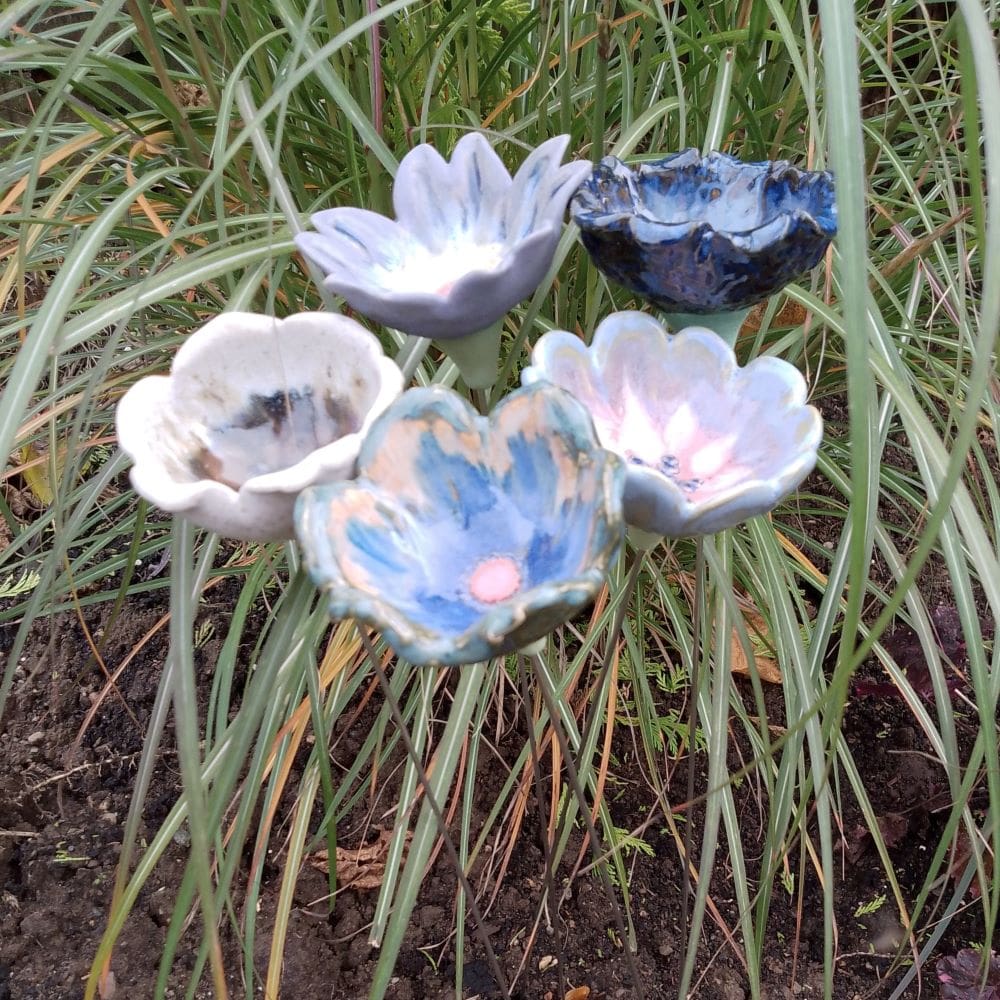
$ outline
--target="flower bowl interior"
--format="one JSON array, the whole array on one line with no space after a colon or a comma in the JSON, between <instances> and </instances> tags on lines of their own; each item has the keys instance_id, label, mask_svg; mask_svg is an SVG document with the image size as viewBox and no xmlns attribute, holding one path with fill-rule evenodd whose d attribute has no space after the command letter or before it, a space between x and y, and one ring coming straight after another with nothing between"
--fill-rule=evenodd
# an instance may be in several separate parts
<instances>
[{"instance_id":1,"label":"flower bowl interior","mask_svg":"<svg viewBox=\"0 0 1000 1000\"><path fill-rule=\"evenodd\" d=\"M783 373L770 380L758 366L750 379L737 369L728 380L718 378L718 368L700 364L694 356L700 353L695 342L684 346L685 358L672 366L632 368L619 383L618 408L604 402L592 412L601 443L624 456L630 467L650 470L673 483L687 502L697 505L709 504L751 481L767 481L776 475L797 455L816 424L812 409L788 406L789 387Z\"/></svg>"},{"instance_id":2,"label":"flower bowl interior","mask_svg":"<svg viewBox=\"0 0 1000 1000\"><path fill-rule=\"evenodd\" d=\"M364 448L371 455L363 464L363 474L412 515L392 529L407 552L406 563L420 576L412 590L399 581L395 599L411 604L410 613L432 617L443 632L460 634L493 605L554 581L585 575L593 557L595 510L604 507L605 472L603 463L590 460L571 434L539 423L546 410L520 397L502 405L503 432L491 432L487 420L475 417L475 424L456 427L448 414L424 416L421 420L397 422L378 449ZM364 550L382 559L385 525L372 525Z\"/></svg>"},{"instance_id":3,"label":"flower bowl interior","mask_svg":"<svg viewBox=\"0 0 1000 1000\"><path fill-rule=\"evenodd\" d=\"M470 272L495 272L502 266L508 249L504 243L498 240L481 243L474 242L465 232L457 232L451 240L434 251L419 243L406 244L406 250L390 262L373 265L370 275L372 282L393 293L428 294L446 297L458 281Z\"/></svg>"},{"instance_id":4,"label":"flower bowl interior","mask_svg":"<svg viewBox=\"0 0 1000 1000\"><path fill-rule=\"evenodd\" d=\"M236 489L251 479L284 469L296 464L314 451L360 429L365 402L358 409L349 401L335 395L327 388L317 392L310 385L284 386L275 378L274 388L262 394L252 392L247 399L239 401L234 412L207 406L196 432L197 443L190 455L190 471L193 477L212 479ZM374 401L372 393L367 402Z\"/></svg>"},{"instance_id":5,"label":"flower bowl interior","mask_svg":"<svg viewBox=\"0 0 1000 1000\"><path fill-rule=\"evenodd\" d=\"M237 320L196 350L179 352L173 366L167 406L174 440L169 444L189 480L212 479L237 491L250 481L292 468L315 452L360 431L380 394L384 359L373 337L347 318L325 314L302 314L279 322L253 316L269 325L249 330Z\"/></svg>"},{"instance_id":6,"label":"flower bowl interior","mask_svg":"<svg viewBox=\"0 0 1000 1000\"><path fill-rule=\"evenodd\" d=\"M744 232L758 228L788 209L788 188L777 188L766 183L767 176L764 171L745 169L740 171L678 171L671 175L646 175L642 177L639 188L642 200L637 207L638 214L669 224L680 224L694 220L706 222L715 231Z\"/></svg>"},{"instance_id":7,"label":"flower bowl interior","mask_svg":"<svg viewBox=\"0 0 1000 1000\"><path fill-rule=\"evenodd\" d=\"M733 235L750 232L767 226L783 216L798 212L810 215L824 231L835 232L835 221L832 216L833 196L832 180L829 174L818 172L802 172L783 161L743 162L726 154L714 152L702 157L694 150L686 150L657 162L640 165L633 173L623 166L600 178L601 193L607 211L625 211L647 221L667 226L705 224L715 231Z\"/></svg>"}]
</instances>

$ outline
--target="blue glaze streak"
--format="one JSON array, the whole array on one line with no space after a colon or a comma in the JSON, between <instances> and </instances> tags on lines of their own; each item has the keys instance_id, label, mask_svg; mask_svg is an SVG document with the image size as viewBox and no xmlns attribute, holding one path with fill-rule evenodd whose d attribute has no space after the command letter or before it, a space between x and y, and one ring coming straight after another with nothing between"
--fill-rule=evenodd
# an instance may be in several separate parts
<instances>
[{"instance_id":1,"label":"blue glaze streak","mask_svg":"<svg viewBox=\"0 0 1000 1000\"><path fill-rule=\"evenodd\" d=\"M511 466L503 480L503 489L514 505L529 519L551 518L560 472L559 462L552 453L552 442L535 435L528 437L520 433L508 439L507 446L511 456Z\"/></svg>"},{"instance_id":2,"label":"blue glaze streak","mask_svg":"<svg viewBox=\"0 0 1000 1000\"><path fill-rule=\"evenodd\" d=\"M352 557L368 571L370 575L377 578L386 571L401 574L408 573L410 569L407 561L387 526L363 523L356 520L350 520L346 530L346 538L353 548Z\"/></svg>"},{"instance_id":3,"label":"blue glaze streak","mask_svg":"<svg viewBox=\"0 0 1000 1000\"><path fill-rule=\"evenodd\" d=\"M491 509L495 505L494 484L490 472L481 464L459 454L445 452L429 430L421 435L416 468L429 505L436 508L452 511L466 529L473 517Z\"/></svg>"}]
</instances>

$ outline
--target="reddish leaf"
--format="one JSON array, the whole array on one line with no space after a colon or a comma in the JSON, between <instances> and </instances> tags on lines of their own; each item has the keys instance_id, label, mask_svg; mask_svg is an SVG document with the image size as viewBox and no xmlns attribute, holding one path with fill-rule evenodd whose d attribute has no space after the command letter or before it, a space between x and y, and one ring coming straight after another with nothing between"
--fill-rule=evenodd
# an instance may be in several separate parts
<instances>
[{"instance_id":1,"label":"reddish leaf","mask_svg":"<svg viewBox=\"0 0 1000 1000\"><path fill-rule=\"evenodd\" d=\"M941 984L940 997L944 1000L1000 1000L1000 958L991 952L985 983L983 981L983 955L972 949L963 949L957 955L944 957L938 961L936 968L938 978Z\"/></svg>"},{"instance_id":2,"label":"reddish leaf","mask_svg":"<svg viewBox=\"0 0 1000 1000\"><path fill-rule=\"evenodd\" d=\"M878 826L887 847L892 848L896 846L902 841L909 829L909 822L906 816L898 813L888 813L877 817Z\"/></svg>"},{"instance_id":3,"label":"reddish leaf","mask_svg":"<svg viewBox=\"0 0 1000 1000\"><path fill-rule=\"evenodd\" d=\"M962 677L955 671L961 671L967 664L967 651L957 607L947 604L940 604L931 609L930 620L939 650L946 662L944 667L950 671L946 681L949 691L955 691L962 686ZM905 626L900 626L884 639L885 648L905 673L908 681L919 696L928 700L933 697L933 685L929 667L916 632ZM854 691L858 696L902 697L894 684L860 679L854 683ZM980 621L985 636L992 635L992 627L987 621Z\"/></svg>"},{"instance_id":4,"label":"reddish leaf","mask_svg":"<svg viewBox=\"0 0 1000 1000\"><path fill-rule=\"evenodd\" d=\"M973 854L973 847L966 827L962 825L958 830L954 842L954 853L950 864L948 874L956 884L962 876ZM993 856L984 852L983 865L987 878L991 878L993 871ZM971 884L968 891L975 898L979 898L981 893L979 881L975 879Z\"/></svg>"}]
</instances>

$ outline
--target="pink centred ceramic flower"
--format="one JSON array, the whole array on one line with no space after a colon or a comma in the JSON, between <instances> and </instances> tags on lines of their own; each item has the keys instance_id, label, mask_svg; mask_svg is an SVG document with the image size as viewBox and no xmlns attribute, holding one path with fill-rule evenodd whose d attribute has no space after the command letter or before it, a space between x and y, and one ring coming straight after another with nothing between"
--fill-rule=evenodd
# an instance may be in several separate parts
<instances>
[{"instance_id":1,"label":"pink centred ceramic flower","mask_svg":"<svg viewBox=\"0 0 1000 1000\"><path fill-rule=\"evenodd\" d=\"M654 318L639 312L618 312L599 324L590 347L568 331L546 333L534 348L531 366L521 374L524 384L547 380L569 391L591 411L601 444L629 461L625 498L626 519L631 526L652 535L679 537L716 532L769 510L799 485L815 464L823 426L817 409L806 404L807 386L798 370L778 358L762 357L741 368L727 344L710 330L691 326L672 336Z\"/></svg>"},{"instance_id":2,"label":"pink centred ceramic flower","mask_svg":"<svg viewBox=\"0 0 1000 1000\"><path fill-rule=\"evenodd\" d=\"M127 392L117 407L116 424L120 446L135 462L130 477L137 492L156 506L231 538L266 541L292 537L295 498L307 485L352 477L361 442L370 424L403 389L400 369L384 355L376 338L353 320L331 313L302 313L283 319L232 311L216 317L187 338L174 359L169 376L144 377Z\"/></svg>"},{"instance_id":3,"label":"pink centred ceramic flower","mask_svg":"<svg viewBox=\"0 0 1000 1000\"><path fill-rule=\"evenodd\" d=\"M459 665L479 661L523 647L543 637L595 598L618 551L623 537L622 497L625 471L620 458L599 447L587 412L569 395L547 384L511 392L484 418L455 392L436 386L408 390L377 420L362 446L357 480L306 489L297 503L297 530L309 572L327 596L332 618L353 617L378 627L399 655L417 665Z\"/></svg>"}]
</instances>

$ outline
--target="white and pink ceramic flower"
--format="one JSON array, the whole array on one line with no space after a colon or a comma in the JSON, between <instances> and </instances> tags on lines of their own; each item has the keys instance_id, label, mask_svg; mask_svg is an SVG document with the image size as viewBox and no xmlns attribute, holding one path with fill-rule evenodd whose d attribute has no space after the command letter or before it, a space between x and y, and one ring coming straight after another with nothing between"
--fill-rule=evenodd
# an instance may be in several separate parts
<instances>
[{"instance_id":1,"label":"white and pink ceramic flower","mask_svg":"<svg viewBox=\"0 0 1000 1000\"><path fill-rule=\"evenodd\" d=\"M799 371L779 358L761 357L740 368L732 349L711 330L691 326L671 336L654 318L639 312L618 312L599 324L590 347L568 331L545 333L533 350L532 363L521 376L525 385L545 379L567 390L589 409L602 445L628 460L625 503L626 519L631 526L653 535L673 537L707 534L727 528L769 510L798 486L815 465L823 425L817 410L806 403L807 387Z\"/></svg>"},{"instance_id":2,"label":"white and pink ceramic flower","mask_svg":"<svg viewBox=\"0 0 1000 1000\"><path fill-rule=\"evenodd\" d=\"M402 391L402 372L384 354L376 338L352 319L333 313L302 313L283 319L233 311L218 316L189 336L173 360L170 376L149 376L134 384L117 405L116 424L120 446L135 462L130 475L136 492L160 508L228 537L263 541L291 538L295 499L306 486L352 477L362 440L372 422Z\"/></svg>"}]
</instances>

